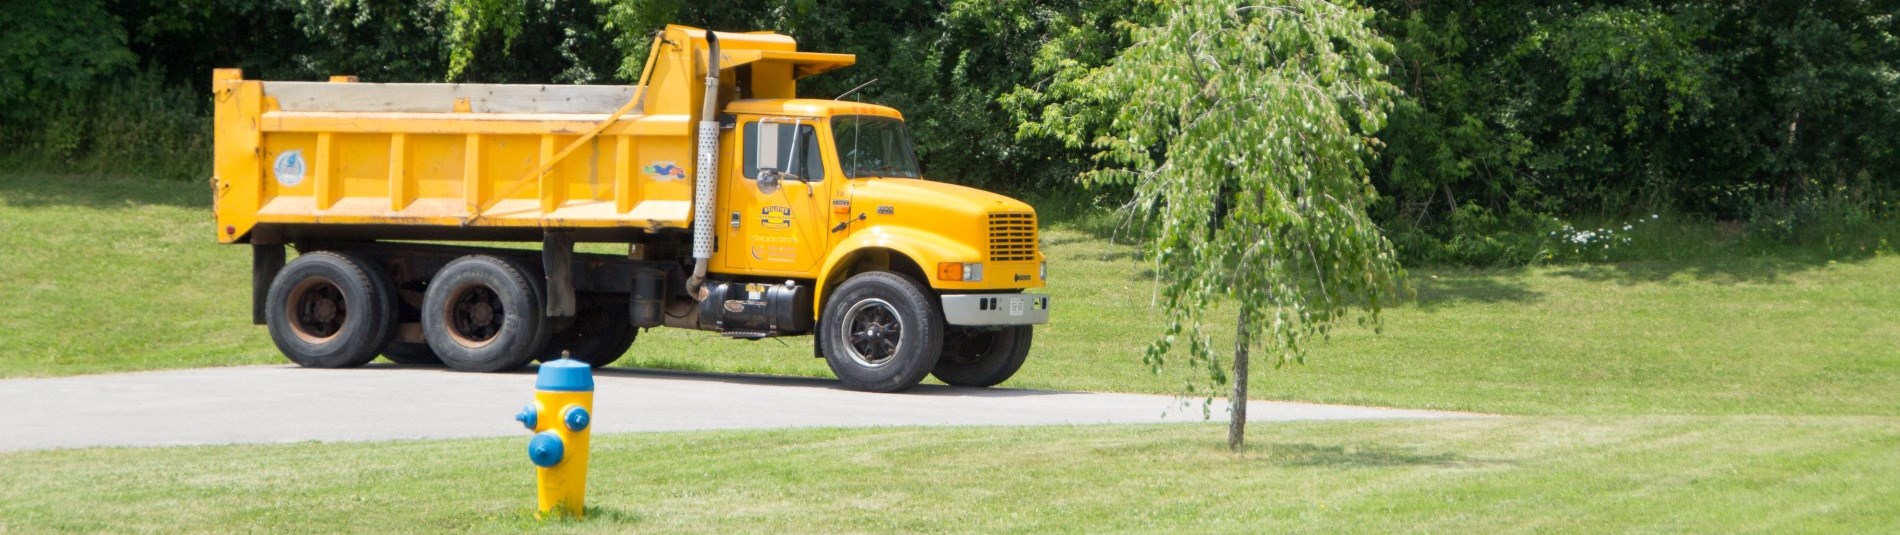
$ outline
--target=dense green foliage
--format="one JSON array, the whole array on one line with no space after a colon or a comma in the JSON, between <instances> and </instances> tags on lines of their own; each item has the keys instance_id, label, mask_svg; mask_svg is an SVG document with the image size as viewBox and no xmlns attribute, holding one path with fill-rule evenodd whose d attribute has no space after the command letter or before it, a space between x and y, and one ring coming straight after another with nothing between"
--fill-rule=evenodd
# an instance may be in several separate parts
<instances>
[{"instance_id":1,"label":"dense green foliage","mask_svg":"<svg viewBox=\"0 0 1900 535\"><path fill-rule=\"evenodd\" d=\"M1752 240L1823 243L1831 254L1859 254L1886 246L1856 230L1867 220L1893 217L1900 188L1900 157L1890 135L1900 122L1900 0L1753 3L1683 0L1440 2L1365 0L1378 13L1372 23L1395 48L1383 58L1402 93L1367 165L1383 201L1369 208L1406 258L1482 264L1577 258L1563 224L1582 218L1632 219L1649 215L1739 221ZM16 0L0 11L0 163L38 168L122 171L198 180L207 167L209 70L239 65L252 77L297 80L352 73L370 81L628 83L651 32L669 21L733 31L770 28L796 36L809 48L860 54L861 67L809 80L806 91L826 97L875 79L857 98L898 106L913 120L926 170L935 178L1028 194L1075 188L1071 179L1098 166L1079 146L1092 142L1116 110L1090 107L1073 80L1132 46L1131 28L1160 21L1176 0L429 0ZM1111 187L1094 192L1095 204L1118 206L1132 199L1132 188Z\"/></svg>"},{"instance_id":2,"label":"dense green foliage","mask_svg":"<svg viewBox=\"0 0 1900 535\"><path fill-rule=\"evenodd\" d=\"M1900 125L1900 4L1888 0L1821 2L1729 2L1692 0L1641 2L1487 2L1481 9L1446 3L1383 1L1383 28L1399 45L1393 78L1410 96L1395 113L1377 178L1389 201L1379 212L1414 255L1460 260L1534 261L1547 245L1541 234L1560 229L1546 214L1640 215L1657 211L1756 223L1766 238L1787 237L1785 222L1798 218L1819 227L1893 212L1890 204L1900 172L1892 131ZM1840 243L1843 252L1872 244ZM1825 214L1807 209L1825 204Z\"/></svg>"}]
</instances>

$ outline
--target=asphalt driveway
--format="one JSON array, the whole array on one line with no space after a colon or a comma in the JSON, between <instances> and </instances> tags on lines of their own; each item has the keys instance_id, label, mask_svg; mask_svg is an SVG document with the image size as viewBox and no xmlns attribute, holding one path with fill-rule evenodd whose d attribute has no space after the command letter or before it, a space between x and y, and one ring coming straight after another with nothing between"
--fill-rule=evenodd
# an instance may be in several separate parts
<instances>
[{"instance_id":1,"label":"asphalt driveway","mask_svg":"<svg viewBox=\"0 0 1900 535\"><path fill-rule=\"evenodd\" d=\"M476 437L526 435L512 416L533 397L533 370L507 374L456 373L437 368L376 365L350 370L319 370L280 366L233 367L0 381L0 451L101 446L149 446ZM976 389L924 385L899 395L845 391L833 380L694 373L614 368L598 372L594 428L598 433L809 427L1202 423L1202 404L1168 396L1066 392L998 388ZM1249 421L1329 420L1474 417L1461 413L1257 401L1250 404ZM1212 413L1217 421L1225 419L1225 404L1216 402Z\"/></svg>"}]
</instances>

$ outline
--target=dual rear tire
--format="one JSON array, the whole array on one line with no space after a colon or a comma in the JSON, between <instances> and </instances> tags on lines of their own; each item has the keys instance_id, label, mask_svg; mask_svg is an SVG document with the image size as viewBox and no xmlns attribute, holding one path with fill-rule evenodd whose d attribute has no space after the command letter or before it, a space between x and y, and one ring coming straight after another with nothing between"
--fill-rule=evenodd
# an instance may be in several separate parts
<instances>
[{"instance_id":1,"label":"dual rear tire","mask_svg":"<svg viewBox=\"0 0 1900 535\"><path fill-rule=\"evenodd\" d=\"M300 256L281 270L269 289L266 299L266 324L274 343L289 360L303 367L320 368L343 368L360 366L372 360L393 339L396 322L396 299L387 275L375 264L358 255L329 252L314 252Z\"/></svg>"},{"instance_id":2,"label":"dual rear tire","mask_svg":"<svg viewBox=\"0 0 1900 535\"><path fill-rule=\"evenodd\" d=\"M450 262L433 277L424 296L422 311L423 332L429 347L443 363L456 370L479 372L496 372L520 369L533 360L546 345L550 335L543 317L543 295L524 266L501 258L483 255L472 255Z\"/></svg>"},{"instance_id":3,"label":"dual rear tire","mask_svg":"<svg viewBox=\"0 0 1900 535\"><path fill-rule=\"evenodd\" d=\"M536 272L524 263L490 255L473 255L455 259L432 276L418 306L407 309L413 317L405 319L396 286L378 264L362 254L311 251L285 266L273 281L267 293L266 322L274 342L290 361L306 368L344 368L364 365L381 353L395 363L418 365L444 364L459 371L496 372L518 370L537 358L550 360L565 352L598 368L625 354L634 337L625 300L588 296L573 323L558 329L543 316L545 297ZM400 321L420 321L423 342L396 340Z\"/></svg>"}]
</instances>

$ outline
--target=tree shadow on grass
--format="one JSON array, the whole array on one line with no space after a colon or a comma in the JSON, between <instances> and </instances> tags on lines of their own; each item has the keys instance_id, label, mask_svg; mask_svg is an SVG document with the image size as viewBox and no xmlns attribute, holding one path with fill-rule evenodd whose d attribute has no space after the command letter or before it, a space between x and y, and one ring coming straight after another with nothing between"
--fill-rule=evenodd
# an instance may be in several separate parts
<instances>
[{"instance_id":1,"label":"tree shadow on grass","mask_svg":"<svg viewBox=\"0 0 1900 535\"><path fill-rule=\"evenodd\" d=\"M1262 447L1256 446L1250 449L1249 453L1264 461L1283 466L1300 467L1369 468L1412 466L1472 466L1501 463L1506 461L1474 459L1453 453L1422 453L1402 448L1373 445L1326 445L1287 443L1275 443Z\"/></svg>"},{"instance_id":2,"label":"tree shadow on grass","mask_svg":"<svg viewBox=\"0 0 1900 535\"><path fill-rule=\"evenodd\" d=\"M73 206L101 209L126 208L147 205L155 205L211 209L212 192L204 182L167 181L158 179L126 176L76 175L7 171L0 171L0 206L14 208Z\"/></svg>"},{"instance_id":3,"label":"tree shadow on grass","mask_svg":"<svg viewBox=\"0 0 1900 535\"><path fill-rule=\"evenodd\" d=\"M1530 289L1522 279L1520 272L1495 272L1453 272L1414 275L1410 281L1416 293L1415 306L1424 311L1434 311L1461 304L1524 303L1538 302L1544 294Z\"/></svg>"},{"instance_id":4,"label":"tree shadow on grass","mask_svg":"<svg viewBox=\"0 0 1900 535\"><path fill-rule=\"evenodd\" d=\"M1772 283L1781 281L1785 277L1824 268L1831 264L1863 262L1875 258L1875 254L1828 255L1807 253L1796 253L1770 256L1741 256L1688 260L1656 261L1637 261L1595 264L1580 264L1554 267L1551 274L1586 281L1630 285L1648 283L1662 283L1677 279L1683 279L1723 285L1747 283Z\"/></svg>"}]
</instances>

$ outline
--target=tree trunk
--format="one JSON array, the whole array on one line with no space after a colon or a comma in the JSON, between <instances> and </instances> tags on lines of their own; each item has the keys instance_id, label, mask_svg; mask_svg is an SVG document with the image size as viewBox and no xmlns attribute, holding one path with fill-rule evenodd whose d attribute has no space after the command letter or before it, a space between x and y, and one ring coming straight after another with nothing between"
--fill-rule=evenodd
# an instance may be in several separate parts
<instances>
[{"instance_id":1,"label":"tree trunk","mask_svg":"<svg viewBox=\"0 0 1900 535\"><path fill-rule=\"evenodd\" d=\"M1231 452L1243 451L1248 399L1248 367L1250 336L1249 315L1243 306L1237 321L1236 344L1233 370L1234 388L1230 403L1231 416L1228 441Z\"/></svg>"}]
</instances>

